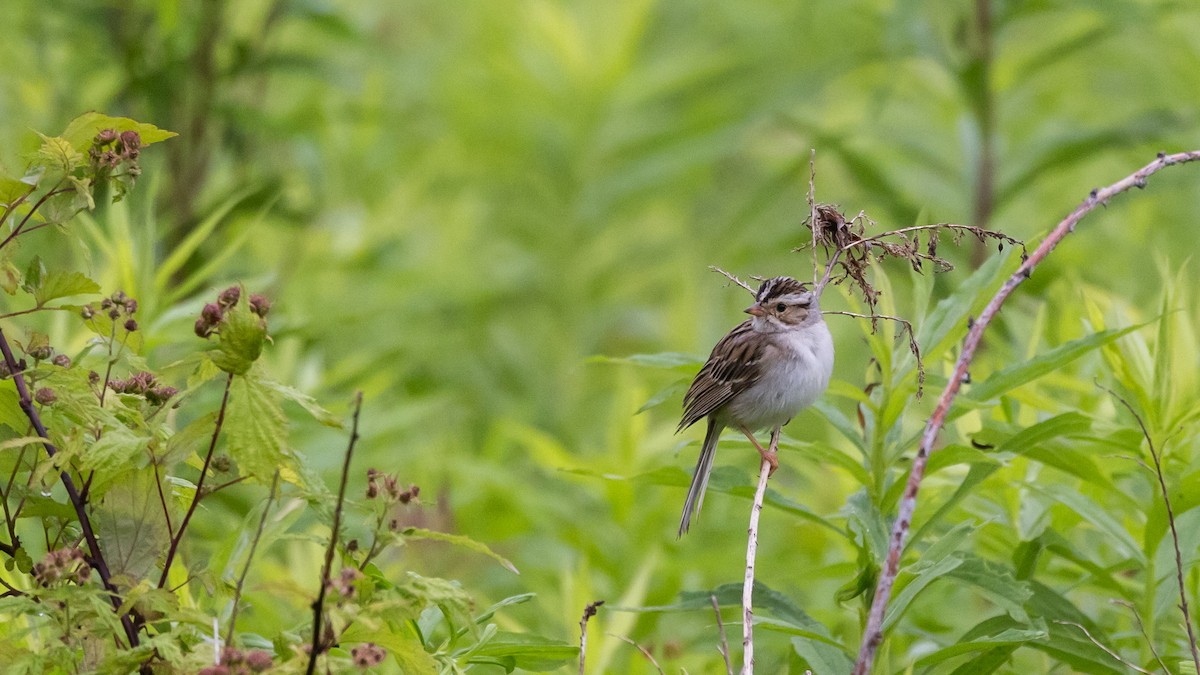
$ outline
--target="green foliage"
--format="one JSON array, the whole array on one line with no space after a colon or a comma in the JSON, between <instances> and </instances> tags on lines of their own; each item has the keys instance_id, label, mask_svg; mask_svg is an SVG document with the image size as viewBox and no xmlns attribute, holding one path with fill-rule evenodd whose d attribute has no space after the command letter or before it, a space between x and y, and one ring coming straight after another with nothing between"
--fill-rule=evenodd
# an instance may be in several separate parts
<instances>
[{"instance_id":1,"label":"green foliage","mask_svg":"<svg viewBox=\"0 0 1200 675\"><path fill-rule=\"evenodd\" d=\"M20 356L4 357L0 418L8 430L0 441L5 571L0 609L5 654L13 672L212 672L213 655L203 644L223 620L228 646L219 652L223 667L301 672L313 651L325 670L389 663L405 672L457 672L481 664L546 671L578 656L573 645L523 632L501 631L491 620L501 608L530 599L531 594L504 601L475 617L473 597L458 582L410 572L386 575L374 560L411 542L438 540L489 556L516 573L509 561L468 536L401 524L418 504L419 487L402 488L394 475L368 471L368 507L328 502L328 492L303 459L288 447L289 421L282 404L289 399L323 425L340 429L341 421L309 395L271 379L260 362L270 341L267 298L231 285L200 311L185 355L162 371L185 371L188 389L182 393L153 371L145 347L146 307L121 290L84 305L49 304L59 299L98 296L102 286L79 271L53 268L35 253L19 274L6 245L32 230L52 201L43 197L22 212L14 201L4 213L13 230L0 246L10 269L14 288L32 297L33 307L3 316L31 320L54 309L71 310L72 333L93 336L72 359L47 334L17 325L0 334L4 353L19 348ZM245 587L246 578L263 564L252 552L278 550L285 541L323 542L303 515L307 505L321 521L346 509L374 522L368 547L342 543L335 552L340 564L333 575L293 579L295 600L266 634L238 629L237 606L250 598L269 607L272 591ZM140 146L174 136L151 125L90 113L74 120L62 138L45 138L33 161L60 173L52 194L70 177L72 191L89 194L78 208L95 209L92 193L119 184L114 200L133 184L112 169L140 158ZM251 481L272 484L270 497L245 517L240 535L193 541L210 504L232 489L247 490ZM304 582L330 596L326 612L310 616ZM316 646L302 641L316 621L322 630ZM97 150L113 142L123 155L100 156ZM212 410L211 392L220 381L225 389ZM297 487L276 494L279 479Z\"/></svg>"},{"instance_id":2,"label":"green foliage","mask_svg":"<svg viewBox=\"0 0 1200 675\"><path fill-rule=\"evenodd\" d=\"M421 485L423 506L403 505L394 533L352 474L344 540L358 542L357 565L382 526L387 547L368 564L396 585L411 571L459 581L481 607L537 591L484 624L573 645L583 605L609 599L589 633L588 672L655 672L625 636L650 650L668 672L720 672L713 615L705 603L667 615L610 609L658 605L739 579L754 451L731 435L724 441L700 528L678 543L672 534L698 437L673 435L679 395L710 345L739 319L745 296L705 270L713 263L740 275L808 272L803 229L810 149L817 149L817 195L892 228L940 221L988 225L1032 243L1092 189L1199 135L1196 7L1185 3L682 3L490 2L310 3L133 0L121 3L11 4L0 54L0 210L5 232L47 224L0 247L3 315L39 306L22 284L35 254L49 275L82 273L102 291L46 300L45 310L4 319L5 336L25 346L36 332L74 363L66 372L25 357L59 401L41 409L63 458L55 465L34 440L11 380L0 380L0 476L35 476L33 489L0 479L8 497L26 503L16 521L23 544L0 579L23 578L43 556L42 519L61 543L81 537L55 470L97 468L91 487L98 500L127 474L159 468L174 526L192 501L226 378L191 331L203 304L232 284L267 292L277 303L261 353L250 370L275 437L248 457L282 457L290 482L269 510L234 630L236 645L291 656L306 628L345 438L331 427L355 389L366 392L357 462ZM1195 599L1200 469L1195 462L1197 304L1194 295L1194 168L1182 167L1093 213L1017 291L989 330L931 464L902 568L913 597L891 626L876 672L1108 672L1124 669L1068 620L1140 668L1183 672L1190 653L1181 627L1168 523L1144 440L1132 418L1094 383L1113 389L1142 413L1161 455L1181 534L1189 595ZM818 407L793 421L763 517L759 577L826 630L757 631L761 672L803 672L805 664L845 665L811 645L853 654L912 451L967 326L1014 259L942 242L958 271L921 276L886 266L881 309L913 320L926 361L924 397L916 400L915 362L886 322L875 336L846 318L830 319L839 352L834 385ZM150 623L163 654L181 651L192 672L211 662L211 618L227 633L230 601L266 500L268 472L205 496L172 567L179 621ZM153 121L182 135L145 149L136 191L86 184L90 147L38 138L92 107ZM81 670L78 644L30 640L57 632L41 621L4 623L0 655L14 671ZM392 658L384 672L503 671L431 651L413 626L370 626ZM164 410L137 393L110 394L101 408L87 376L110 365L118 381L147 370L180 390ZM135 333L101 313L82 324L73 313L120 288L140 302ZM522 570L517 578L485 554L434 541L400 542L409 526L472 538ZM210 489L247 476L227 426L219 437ZM685 352L668 368L589 361ZM957 567L924 586L924 557ZM111 621L102 597L88 597L88 618ZM29 598L0 598L13 611L37 617ZM995 572L997 590L963 577L970 571ZM455 652L487 636L486 625L459 638ZM854 298L829 296L830 308L855 310ZM353 642L330 653L348 669ZM736 613L724 610L736 657ZM162 605L153 573L146 603Z\"/></svg>"}]
</instances>

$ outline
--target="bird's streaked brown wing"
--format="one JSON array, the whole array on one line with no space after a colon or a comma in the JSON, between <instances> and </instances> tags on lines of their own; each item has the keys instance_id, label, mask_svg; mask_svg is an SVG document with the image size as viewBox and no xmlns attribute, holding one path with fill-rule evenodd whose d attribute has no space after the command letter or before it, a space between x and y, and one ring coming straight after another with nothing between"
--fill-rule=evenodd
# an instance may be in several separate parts
<instances>
[{"instance_id":1,"label":"bird's streaked brown wing","mask_svg":"<svg viewBox=\"0 0 1200 675\"><path fill-rule=\"evenodd\" d=\"M683 399L684 412L676 432L681 431L714 412L744 390L757 378L762 358L763 341L750 339L753 326L749 320L736 327L716 344L708 360L697 375Z\"/></svg>"}]
</instances>

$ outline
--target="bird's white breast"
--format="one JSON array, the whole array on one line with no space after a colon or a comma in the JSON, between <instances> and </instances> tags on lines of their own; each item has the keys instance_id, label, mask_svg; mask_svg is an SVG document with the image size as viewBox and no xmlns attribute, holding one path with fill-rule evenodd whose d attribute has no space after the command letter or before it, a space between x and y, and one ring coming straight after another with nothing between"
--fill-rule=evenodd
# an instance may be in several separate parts
<instances>
[{"instance_id":1,"label":"bird's white breast","mask_svg":"<svg viewBox=\"0 0 1200 675\"><path fill-rule=\"evenodd\" d=\"M746 390L730 404L728 413L732 423L743 425L752 430L759 430L784 424L800 411L814 403L826 389L830 381L834 357L833 341L824 321L798 330L786 331L772 335L773 340L760 372L761 379Z\"/></svg>"}]
</instances>

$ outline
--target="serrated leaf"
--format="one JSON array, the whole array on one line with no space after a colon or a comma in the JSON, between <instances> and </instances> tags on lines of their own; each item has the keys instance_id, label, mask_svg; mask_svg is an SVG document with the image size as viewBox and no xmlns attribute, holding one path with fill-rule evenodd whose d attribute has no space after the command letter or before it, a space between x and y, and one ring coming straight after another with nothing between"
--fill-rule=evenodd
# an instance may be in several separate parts
<instances>
[{"instance_id":1,"label":"serrated leaf","mask_svg":"<svg viewBox=\"0 0 1200 675\"><path fill-rule=\"evenodd\" d=\"M245 303L240 303L226 312L219 326L218 349L208 353L214 364L224 372L239 375L246 374L261 354L267 336L265 320L249 311Z\"/></svg>"},{"instance_id":2,"label":"serrated leaf","mask_svg":"<svg viewBox=\"0 0 1200 675\"><path fill-rule=\"evenodd\" d=\"M34 161L43 166L54 169L61 174L68 174L83 163L84 157L79 149L74 148L68 140L62 137L51 137L39 134L43 142L36 153Z\"/></svg>"},{"instance_id":3,"label":"serrated leaf","mask_svg":"<svg viewBox=\"0 0 1200 675\"><path fill-rule=\"evenodd\" d=\"M100 285L81 273L74 271L57 271L47 273L32 293L38 306L43 306L49 301L60 298L88 294L97 294L100 290Z\"/></svg>"},{"instance_id":4,"label":"serrated leaf","mask_svg":"<svg viewBox=\"0 0 1200 675\"><path fill-rule=\"evenodd\" d=\"M457 535L429 530L421 528L406 528L403 532L404 536L408 538L446 542L483 554L497 561L504 567L515 574L520 574L516 567L508 560L496 553L487 546L463 535Z\"/></svg>"},{"instance_id":5,"label":"serrated leaf","mask_svg":"<svg viewBox=\"0 0 1200 675\"><path fill-rule=\"evenodd\" d=\"M226 435L229 453L245 474L262 480L270 478L276 470L291 462L286 451L287 420L281 408L278 394L263 384L256 374L252 373L246 376L235 377L230 387L230 395L223 433ZM294 482L295 475L285 471L282 475Z\"/></svg>"},{"instance_id":6,"label":"serrated leaf","mask_svg":"<svg viewBox=\"0 0 1200 675\"><path fill-rule=\"evenodd\" d=\"M261 383L276 392L284 398L298 404L314 418L323 425L335 428L344 428L343 421L337 416L325 409L311 396L291 387L265 377Z\"/></svg>"},{"instance_id":7,"label":"serrated leaf","mask_svg":"<svg viewBox=\"0 0 1200 675\"><path fill-rule=\"evenodd\" d=\"M152 124L138 122L132 119L120 117L114 117L93 111L78 116L69 123L62 136L70 145L81 152L91 147L97 134L104 129L113 129L119 132L132 130L138 132L143 146L159 142L177 136L175 132L161 129Z\"/></svg>"}]
</instances>

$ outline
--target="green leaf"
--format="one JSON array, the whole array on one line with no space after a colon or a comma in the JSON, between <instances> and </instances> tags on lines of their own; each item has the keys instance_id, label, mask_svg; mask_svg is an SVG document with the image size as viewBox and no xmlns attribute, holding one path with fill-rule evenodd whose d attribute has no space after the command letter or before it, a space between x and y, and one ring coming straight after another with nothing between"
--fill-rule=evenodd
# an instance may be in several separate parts
<instances>
[{"instance_id":1,"label":"green leaf","mask_svg":"<svg viewBox=\"0 0 1200 675\"><path fill-rule=\"evenodd\" d=\"M1101 533L1107 537L1110 544L1121 550L1126 556L1142 565L1146 564L1145 555L1126 529L1107 511L1094 501L1077 491L1058 484L1025 483L1027 487L1050 497L1069 509L1096 528Z\"/></svg>"},{"instance_id":2,"label":"green leaf","mask_svg":"<svg viewBox=\"0 0 1200 675\"><path fill-rule=\"evenodd\" d=\"M20 407L20 399L11 378L0 381L0 425L6 426L17 434L25 434L30 426L30 422Z\"/></svg>"},{"instance_id":3,"label":"green leaf","mask_svg":"<svg viewBox=\"0 0 1200 675\"><path fill-rule=\"evenodd\" d=\"M640 414L655 407L676 396L685 392L690 385L691 377L686 377L677 380L665 387L659 390L638 409L635 414Z\"/></svg>"},{"instance_id":4,"label":"green leaf","mask_svg":"<svg viewBox=\"0 0 1200 675\"><path fill-rule=\"evenodd\" d=\"M972 555L960 553L962 564L949 571L948 576L956 580L970 584L985 592L993 602L1006 611L1016 621L1026 625L1030 620L1024 605L1034 595L1028 583L1016 579L1011 569L1006 565L982 559Z\"/></svg>"},{"instance_id":5,"label":"green leaf","mask_svg":"<svg viewBox=\"0 0 1200 675\"><path fill-rule=\"evenodd\" d=\"M103 546L105 556L113 575L125 575L136 581L142 579L156 564L169 539L155 475L148 469L127 472L122 481L110 487L93 511L93 522Z\"/></svg>"},{"instance_id":6,"label":"green leaf","mask_svg":"<svg viewBox=\"0 0 1200 675\"><path fill-rule=\"evenodd\" d=\"M1049 635L1044 623L1039 621L1028 627L1013 626L1010 617L998 617L999 621L989 619L968 631L966 635L953 645L945 647L920 658L914 664L918 669L935 665L951 658L978 651L990 651L998 647L1012 646L1017 647L1029 642L1046 639Z\"/></svg>"},{"instance_id":7,"label":"green leaf","mask_svg":"<svg viewBox=\"0 0 1200 675\"><path fill-rule=\"evenodd\" d=\"M931 584L944 576L962 564L962 559L955 554L944 558L929 566L924 567L922 571L914 576L908 575L902 575L897 581L898 590L889 604L884 617L883 628L885 632L901 617L920 593Z\"/></svg>"},{"instance_id":8,"label":"green leaf","mask_svg":"<svg viewBox=\"0 0 1200 675\"><path fill-rule=\"evenodd\" d=\"M952 295L940 301L922 322L917 333L917 342L922 346L923 358L931 363L938 359L948 347L967 333L966 319L973 308L982 306L986 300L984 296L985 290L997 283L1011 254L1007 252L989 259L959 285Z\"/></svg>"},{"instance_id":9,"label":"green leaf","mask_svg":"<svg viewBox=\"0 0 1200 675\"><path fill-rule=\"evenodd\" d=\"M104 129L113 129L119 132L132 130L138 132L143 146L150 145L177 136L175 132L160 129L153 124L141 123L129 118L115 117L92 111L78 116L69 123L62 136L72 147L81 152L91 147L97 134Z\"/></svg>"},{"instance_id":10,"label":"green leaf","mask_svg":"<svg viewBox=\"0 0 1200 675\"><path fill-rule=\"evenodd\" d=\"M73 147L69 141L63 137L51 137L39 134L42 140L42 144L35 155L35 161L39 166L43 166L49 169L54 169L58 177L71 173L84 162L84 157L80 150Z\"/></svg>"},{"instance_id":11,"label":"green leaf","mask_svg":"<svg viewBox=\"0 0 1200 675\"><path fill-rule=\"evenodd\" d=\"M44 279L47 274L46 268L40 257L35 255L30 262L22 278L22 288L32 294L36 293L41 287Z\"/></svg>"},{"instance_id":12,"label":"green leaf","mask_svg":"<svg viewBox=\"0 0 1200 675\"><path fill-rule=\"evenodd\" d=\"M577 661L579 657L579 649L577 645L532 634L498 631L488 642L477 649L467 661L474 663L490 663L494 660L502 660L511 663L513 668L537 672L547 672L561 668L564 664Z\"/></svg>"},{"instance_id":13,"label":"green leaf","mask_svg":"<svg viewBox=\"0 0 1200 675\"><path fill-rule=\"evenodd\" d=\"M483 544L465 536L433 531L421 528L406 528L403 532L404 536L408 538L431 540L454 544L485 555L499 562L502 566L516 574L521 574L512 563Z\"/></svg>"},{"instance_id":14,"label":"green leaf","mask_svg":"<svg viewBox=\"0 0 1200 675\"><path fill-rule=\"evenodd\" d=\"M623 357L615 357L599 355L588 358L589 363L619 364L634 365L653 368L674 370L693 371L703 364L703 360L687 354L668 352L654 354L640 354Z\"/></svg>"},{"instance_id":15,"label":"green leaf","mask_svg":"<svg viewBox=\"0 0 1200 675\"><path fill-rule=\"evenodd\" d=\"M281 477L295 484L299 480L294 470L289 466L290 458L286 449L287 421L281 407L278 394L262 382L256 373L233 378L223 433L227 439L229 455L237 462L243 473L261 480L269 480L276 469L281 469Z\"/></svg>"},{"instance_id":16,"label":"green leaf","mask_svg":"<svg viewBox=\"0 0 1200 675\"><path fill-rule=\"evenodd\" d=\"M323 425L339 429L344 427L342 420L316 402L314 398L294 388L264 377L262 381L263 386L271 389L284 398L298 404L314 418Z\"/></svg>"},{"instance_id":17,"label":"green leaf","mask_svg":"<svg viewBox=\"0 0 1200 675\"><path fill-rule=\"evenodd\" d=\"M267 335L265 319L249 311L247 302L243 302L225 312L224 318L219 325L218 349L209 353L214 364L224 372L239 375L246 374L261 354Z\"/></svg>"},{"instance_id":18,"label":"green leaf","mask_svg":"<svg viewBox=\"0 0 1200 675\"><path fill-rule=\"evenodd\" d=\"M1108 330L1097 333L1066 343L1037 356L996 372L978 384L969 385L966 392L972 400L984 403L1009 392L1016 388L1057 370L1092 351L1099 349L1149 324L1144 323L1118 330Z\"/></svg>"},{"instance_id":19,"label":"green leaf","mask_svg":"<svg viewBox=\"0 0 1200 675\"><path fill-rule=\"evenodd\" d=\"M80 272L72 271L56 271L46 274L31 291L39 308L48 302L55 299L72 296L99 293L100 285Z\"/></svg>"}]
</instances>

